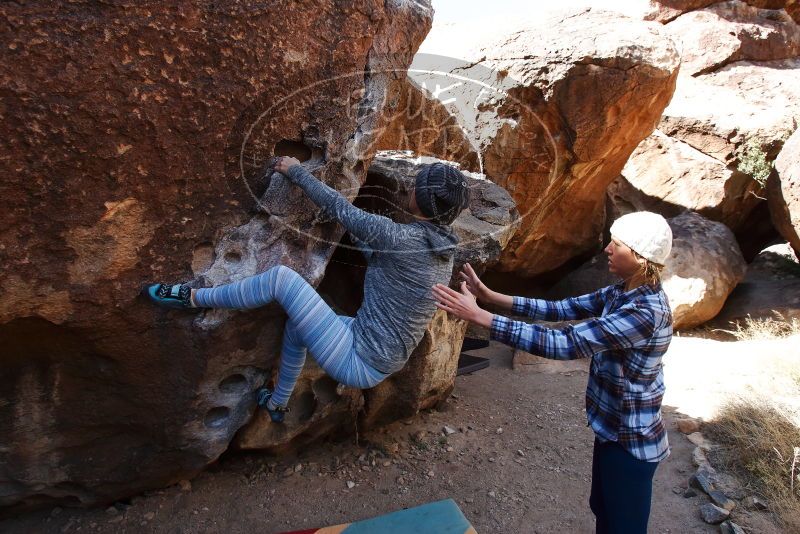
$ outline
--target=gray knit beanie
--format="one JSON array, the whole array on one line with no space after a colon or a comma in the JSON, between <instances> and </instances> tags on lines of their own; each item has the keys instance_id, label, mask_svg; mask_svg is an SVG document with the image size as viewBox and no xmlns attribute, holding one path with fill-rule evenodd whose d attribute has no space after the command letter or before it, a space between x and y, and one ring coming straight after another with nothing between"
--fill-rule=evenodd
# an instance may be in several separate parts
<instances>
[{"instance_id":1,"label":"gray knit beanie","mask_svg":"<svg viewBox=\"0 0 800 534\"><path fill-rule=\"evenodd\" d=\"M469 191L465 176L455 167L441 163L434 163L423 167L417 174L415 184L415 198L420 211L434 223L442 225L450 225L461 212L469 203Z\"/></svg>"}]
</instances>

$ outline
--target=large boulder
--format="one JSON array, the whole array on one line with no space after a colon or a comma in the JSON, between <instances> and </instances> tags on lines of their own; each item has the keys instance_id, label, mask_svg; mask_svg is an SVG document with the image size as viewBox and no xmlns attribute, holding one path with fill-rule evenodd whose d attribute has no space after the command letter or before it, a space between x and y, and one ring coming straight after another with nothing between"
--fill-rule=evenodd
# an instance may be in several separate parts
<instances>
[{"instance_id":1,"label":"large boulder","mask_svg":"<svg viewBox=\"0 0 800 534\"><path fill-rule=\"evenodd\" d=\"M673 325L675 329L690 329L714 318L720 310L731 292L745 275L746 265L732 233L725 225L705 219L696 213L687 212L668 220L673 233L673 248L662 275L662 283L673 313ZM552 287L546 298L557 299L588 293L618 281L608 270L605 254L599 254Z\"/></svg>"},{"instance_id":2,"label":"large boulder","mask_svg":"<svg viewBox=\"0 0 800 534\"><path fill-rule=\"evenodd\" d=\"M779 12L759 10L739 2L722 2L704 10L691 13L665 26L680 42L683 38L681 75L673 99L665 110L659 128L664 134L675 137L707 155L740 169L747 169L747 159L765 155L767 160L773 160L786 138L800 120L800 84L796 83L800 67L800 28ZM720 39L732 39L736 42L727 49L722 43L710 44L698 39L710 26ZM691 58L708 59L709 63L694 69Z\"/></svg>"},{"instance_id":3,"label":"large boulder","mask_svg":"<svg viewBox=\"0 0 800 534\"><path fill-rule=\"evenodd\" d=\"M603 223L604 190L614 180L637 144L652 132L674 90L680 58L673 42L660 24L639 21L610 12L585 10L539 20L537 24L499 36L495 33L488 42L478 41L474 52L466 52L465 63L432 62L420 70L449 72L456 80L439 84L449 89L438 96L457 117L481 156L482 172L511 193L523 217L522 225L495 269L528 276L550 271L574 257L595 250ZM417 73L412 74L422 80L435 80Z\"/></svg>"},{"instance_id":4,"label":"large boulder","mask_svg":"<svg viewBox=\"0 0 800 534\"><path fill-rule=\"evenodd\" d=\"M608 192L614 207L614 218L631 211L645 210L658 212L667 217L673 217L687 210L694 211L709 219L724 223L735 231L747 222L752 211L761 201L761 187L752 177L735 168L701 152L685 142L656 130L637 147L623 169L621 176L609 187Z\"/></svg>"},{"instance_id":5,"label":"large boulder","mask_svg":"<svg viewBox=\"0 0 800 534\"><path fill-rule=\"evenodd\" d=\"M320 178L354 198L365 177L387 102L398 89L415 52L431 25L432 10L427 2L362 0L348 3L304 0L290 3L222 1L210 3L88 2L1 3L0 80L4 88L1 167L3 197L13 207L0 213L0 345L0 392L0 506L26 507L53 500L75 505L105 502L191 476L218 457L254 412L252 393L276 364L284 318L277 305L250 312L169 312L155 308L138 294L145 282L196 279L198 283L216 284L240 278L280 263L292 268L317 285L343 231L338 225L318 219L318 212L302 193L272 178L266 203L258 204L266 188L262 170L271 155L288 154L304 159Z\"/></svg>"},{"instance_id":6,"label":"large boulder","mask_svg":"<svg viewBox=\"0 0 800 534\"><path fill-rule=\"evenodd\" d=\"M738 62L727 66L716 72L698 77L680 76L674 98L666 110L657 130L637 147L618 179L608 190L613 212L618 214L638 209L651 209L670 217L684 209L694 210L713 220L723 222L736 232L741 247L750 259L777 235L770 226L763 200L772 162L800 119L800 85L793 82L800 73L800 60L792 59L760 63Z\"/></svg>"},{"instance_id":7,"label":"large boulder","mask_svg":"<svg viewBox=\"0 0 800 534\"><path fill-rule=\"evenodd\" d=\"M680 46L682 51L681 73L695 76L716 70L727 64L740 60L761 61L785 59L795 57L800 53L800 27L782 10L761 9L736 0L720 2L703 9L684 14L665 26L667 30Z\"/></svg>"},{"instance_id":8,"label":"large boulder","mask_svg":"<svg viewBox=\"0 0 800 534\"><path fill-rule=\"evenodd\" d=\"M708 220L694 213L688 212L669 220L673 233L673 250L663 272L663 285L672 309L675 329L689 329L700 325L716 316L721 309L730 293L743 278L747 267L733 233L723 224Z\"/></svg>"},{"instance_id":9,"label":"large boulder","mask_svg":"<svg viewBox=\"0 0 800 534\"><path fill-rule=\"evenodd\" d=\"M775 170L768 179L767 188L768 202L771 218L775 227L793 248L796 254L800 255L800 130L797 130L787 141L775 162Z\"/></svg>"}]
</instances>

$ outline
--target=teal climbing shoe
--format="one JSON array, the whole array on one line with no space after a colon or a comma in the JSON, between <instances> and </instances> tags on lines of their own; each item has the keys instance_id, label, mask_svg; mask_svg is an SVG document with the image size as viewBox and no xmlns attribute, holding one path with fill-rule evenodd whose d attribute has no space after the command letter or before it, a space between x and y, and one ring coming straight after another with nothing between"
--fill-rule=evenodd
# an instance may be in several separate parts
<instances>
[{"instance_id":1,"label":"teal climbing shoe","mask_svg":"<svg viewBox=\"0 0 800 534\"><path fill-rule=\"evenodd\" d=\"M273 392L272 390L265 386L260 388L256 392L256 398L258 406L266 410L269 414L271 421L277 423L283 423L285 414L288 410L288 408L278 406L274 409L270 409L268 403L272 396Z\"/></svg>"},{"instance_id":2,"label":"teal climbing shoe","mask_svg":"<svg viewBox=\"0 0 800 534\"><path fill-rule=\"evenodd\" d=\"M158 284L153 284L147 288L147 294L151 300L160 306L170 308L180 309L193 308L191 301L191 289L188 285L174 284L176 285Z\"/></svg>"}]
</instances>

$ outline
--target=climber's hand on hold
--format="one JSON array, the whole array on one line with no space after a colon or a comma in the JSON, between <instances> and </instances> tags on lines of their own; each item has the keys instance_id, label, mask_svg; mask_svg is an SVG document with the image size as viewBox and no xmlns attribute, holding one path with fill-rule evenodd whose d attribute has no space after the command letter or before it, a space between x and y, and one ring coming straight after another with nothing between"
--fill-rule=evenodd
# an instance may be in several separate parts
<instances>
[{"instance_id":1,"label":"climber's hand on hold","mask_svg":"<svg viewBox=\"0 0 800 534\"><path fill-rule=\"evenodd\" d=\"M275 159L274 170L284 175L287 175L289 168L295 165L299 165L301 163L295 158L286 156L282 156Z\"/></svg>"}]
</instances>

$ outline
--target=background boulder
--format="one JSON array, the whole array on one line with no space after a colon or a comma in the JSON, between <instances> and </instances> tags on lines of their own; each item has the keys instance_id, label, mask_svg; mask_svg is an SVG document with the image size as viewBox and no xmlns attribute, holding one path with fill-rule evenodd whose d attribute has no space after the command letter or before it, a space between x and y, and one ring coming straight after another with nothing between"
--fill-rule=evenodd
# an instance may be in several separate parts
<instances>
[{"instance_id":1,"label":"background boulder","mask_svg":"<svg viewBox=\"0 0 800 534\"><path fill-rule=\"evenodd\" d=\"M640 11L645 20L655 20L663 23L667 23L688 12L695 10L702 9L717 3L717 0L642 0L646 6L640 6ZM795 0L744 0L747 5L759 8L775 10L782 9L797 22L800 22L800 4Z\"/></svg>"},{"instance_id":2,"label":"background boulder","mask_svg":"<svg viewBox=\"0 0 800 534\"><path fill-rule=\"evenodd\" d=\"M718 3L687 13L668 23L665 27L681 49L681 73L695 76L716 70L727 64L737 61L768 61L796 57L800 51L800 28L783 10L761 9L738 0Z\"/></svg>"},{"instance_id":3,"label":"background boulder","mask_svg":"<svg viewBox=\"0 0 800 534\"><path fill-rule=\"evenodd\" d=\"M722 222L734 231L745 258L751 260L769 243L777 237L764 199L767 195L765 188L772 164L784 143L800 122L800 84L795 83L800 73L800 26L781 9L792 2L739 2L699 3L670 1L651 3L680 8L681 15L664 26L681 48L682 64L674 96L664 113L657 130L638 146L609 193L611 217L636 209L649 209L670 217L685 209L695 211L712 220Z\"/></svg>"},{"instance_id":4,"label":"background boulder","mask_svg":"<svg viewBox=\"0 0 800 534\"><path fill-rule=\"evenodd\" d=\"M789 134L795 130L800 119L800 87L794 82L800 71L800 58L760 62L735 62L716 71L699 77L681 76L676 91L659 124L659 130L724 163L738 166L751 147L764 153L768 160L773 160Z\"/></svg>"},{"instance_id":5,"label":"background boulder","mask_svg":"<svg viewBox=\"0 0 800 534\"><path fill-rule=\"evenodd\" d=\"M673 217L686 210L694 211L709 219L724 223L731 229L737 230L747 222L752 211L762 200L759 195L761 188L752 177L694 148L681 140L668 136L657 130L638 146L624 167L621 176L607 189L613 208L612 218L634 211L646 210L658 212L666 217Z\"/></svg>"},{"instance_id":6,"label":"background boulder","mask_svg":"<svg viewBox=\"0 0 800 534\"><path fill-rule=\"evenodd\" d=\"M470 171L479 171L479 156L463 128L443 103L433 96L428 88L418 85L410 76L401 82L396 96L387 104L386 119L379 134L377 149L387 151L411 151L418 155L459 162L461 168Z\"/></svg>"},{"instance_id":7,"label":"background boulder","mask_svg":"<svg viewBox=\"0 0 800 534\"><path fill-rule=\"evenodd\" d=\"M439 83L450 88L438 95L456 117L480 154L481 168L491 179L508 190L521 210L522 225L495 269L527 277L555 269L568 260L596 249L603 222L604 190L617 176L636 145L652 132L673 92L679 64L678 51L661 24L641 22L612 12L584 10L542 19L517 31L497 31L485 40L475 39L474 51L466 52L461 63L434 62L424 66L433 71L445 71L458 78ZM432 86L441 78L414 73L415 78Z\"/></svg>"},{"instance_id":8,"label":"background boulder","mask_svg":"<svg viewBox=\"0 0 800 534\"><path fill-rule=\"evenodd\" d=\"M732 232L723 224L708 220L696 214L689 212L669 220L673 233L673 250L663 272L663 285L672 309L675 329L688 329L698 326L715 317L721 309L730 293L745 276L746 264Z\"/></svg>"},{"instance_id":9,"label":"background boulder","mask_svg":"<svg viewBox=\"0 0 800 534\"><path fill-rule=\"evenodd\" d=\"M673 325L676 330L687 330L702 324L716 316L731 292L743 278L747 267L732 233L725 225L705 219L698 214L687 212L668 220L673 233L673 248L662 275L662 283L673 313ZM550 290L546 297L556 299L585 294L620 280L609 273L605 254L599 254L588 262L565 277Z\"/></svg>"}]
</instances>

